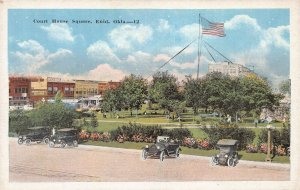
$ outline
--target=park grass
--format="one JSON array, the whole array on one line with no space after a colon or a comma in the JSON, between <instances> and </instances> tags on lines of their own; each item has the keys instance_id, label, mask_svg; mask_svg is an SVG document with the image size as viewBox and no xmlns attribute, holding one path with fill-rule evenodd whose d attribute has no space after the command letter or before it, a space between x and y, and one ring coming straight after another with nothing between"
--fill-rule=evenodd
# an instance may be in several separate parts
<instances>
[{"instance_id":1,"label":"park grass","mask_svg":"<svg viewBox=\"0 0 300 190\"><path fill-rule=\"evenodd\" d=\"M129 149L136 149L140 150L144 148L147 144L148 145L152 143L146 143L142 142L138 143L134 142L129 142L119 143L115 141L111 142L94 141L89 141L82 143L82 144L86 145L90 145L108 147L120 148ZM210 157L218 153L220 151L215 149L211 150L203 150L192 148L185 147L181 147L181 152L182 154L199 156L203 156ZM240 159L243 160L256 161L260 162L264 162L266 157L266 154L260 153L248 153L244 151L239 151ZM276 156L273 160L274 163L290 163L290 161L289 157L285 156Z\"/></svg>"}]
</instances>

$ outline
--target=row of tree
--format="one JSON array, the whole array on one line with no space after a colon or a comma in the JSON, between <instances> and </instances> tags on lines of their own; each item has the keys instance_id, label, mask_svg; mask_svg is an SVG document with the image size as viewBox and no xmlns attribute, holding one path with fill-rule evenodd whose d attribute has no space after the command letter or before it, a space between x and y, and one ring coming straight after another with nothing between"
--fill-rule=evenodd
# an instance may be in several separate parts
<instances>
[{"instance_id":1,"label":"row of tree","mask_svg":"<svg viewBox=\"0 0 300 190\"><path fill-rule=\"evenodd\" d=\"M153 75L153 80L148 84L146 80L140 76L132 75L125 77L119 88L107 91L103 97L102 111L116 113L116 111L123 109L129 109L132 115L134 109L137 113L145 101L148 101L150 109L153 103L156 103L160 109L164 109L167 114L173 112L179 116L186 107L192 107L195 115L197 114L200 108L213 110L225 115L233 115L252 112L258 114L263 106L271 109L274 105L278 105L283 95L273 93L271 87L267 81L254 74L250 74L242 77L231 77L218 72L210 73L201 78L197 79L187 76L181 84L175 76L166 72L159 72Z\"/></svg>"}]
</instances>

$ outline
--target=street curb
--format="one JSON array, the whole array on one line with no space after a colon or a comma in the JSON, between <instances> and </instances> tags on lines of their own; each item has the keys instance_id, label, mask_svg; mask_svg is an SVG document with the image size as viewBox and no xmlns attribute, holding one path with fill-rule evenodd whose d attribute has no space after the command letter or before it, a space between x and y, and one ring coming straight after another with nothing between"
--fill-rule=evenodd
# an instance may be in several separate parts
<instances>
[{"instance_id":1,"label":"street curb","mask_svg":"<svg viewBox=\"0 0 300 190\"><path fill-rule=\"evenodd\" d=\"M253 168L274 169L275 170L290 170L290 164L273 163L265 162L251 161L243 160L239 160L239 162L237 166L235 167L244 166L245 166ZM141 153L141 150L135 149L129 149L112 147L108 147L91 145L79 145L79 148L90 150L99 150L112 151L121 153L128 152L139 154ZM209 162L211 159L211 157L203 156L189 155L185 154L181 154L180 157L182 157L186 159L199 159L206 160Z\"/></svg>"}]
</instances>

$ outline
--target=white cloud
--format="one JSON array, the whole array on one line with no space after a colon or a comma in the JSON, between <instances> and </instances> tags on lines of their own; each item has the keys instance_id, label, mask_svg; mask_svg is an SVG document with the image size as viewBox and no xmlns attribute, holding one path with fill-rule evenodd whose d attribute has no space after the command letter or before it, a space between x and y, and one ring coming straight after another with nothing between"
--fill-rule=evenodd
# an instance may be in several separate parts
<instances>
[{"instance_id":1,"label":"white cloud","mask_svg":"<svg viewBox=\"0 0 300 190\"><path fill-rule=\"evenodd\" d=\"M122 80L127 74L127 73L120 70L116 69L112 67L108 64L101 64L96 67L96 68L89 71L86 77L87 77L90 79L95 80L106 81L110 80L117 81Z\"/></svg>"},{"instance_id":2,"label":"white cloud","mask_svg":"<svg viewBox=\"0 0 300 190\"><path fill-rule=\"evenodd\" d=\"M169 60L170 58L171 57L165 54L159 54L157 55L153 58L154 63L155 62L165 62Z\"/></svg>"},{"instance_id":3,"label":"white cloud","mask_svg":"<svg viewBox=\"0 0 300 190\"><path fill-rule=\"evenodd\" d=\"M193 40L197 38L199 34L199 24L193 23L195 24L186 25L180 28L179 30L179 34L180 34L185 38L189 40Z\"/></svg>"},{"instance_id":4,"label":"white cloud","mask_svg":"<svg viewBox=\"0 0 300 190\"><path fill-rule=\"evenodd\" d=\"M123 79L126 75L129 75L125 72L124 72L121 70L116 69L112 67L108 64L101 64L99 65L93 69L88 71L81 74L59 73L61 72L49 72L45 71L36 73L35 74L60 78L67 80L73 80L75 79L80 80L84 80L88 79L89 80L108 81L112 80L113 81L119 81Z\"/></svg>"},{"instance_id":5,"label":"white cloud","mask_svg":"<svg viewBox=\"0 0 300 190\"><path fill-rule=\"evenodd\" d=\"M170 61L169 64L170 65L173 67L183 70L186 69L196 69L198 65L198 58L196 57L193 62L186 62L180 63L173 60ZM153 59L154 62L167 62L171 57L165 54L157 54ZM200 64L203 65L211 64L212 62L212 61L208 59L204 56L202 55L200 59Z\"/></svg>"},{"instance_id":6,"label":"white cloud","mask_svg":"<svg viewBox=\"0 0 300 190\"><path fill-rule=\"evenodd\" d=\"M159 19L159 23L157 29L159 32L168 31L170 30L170 26L167 20L163 19Z\"/></svg>"},{"instance_id":7,"label":"white cloud","mask_svg":"<svg viewBox=\"0 0 300 190\"><path fill-rule=\"evenodd\" d=\"M152 56L148 53L141 51L137 51L130 55L128 55L127 60L128 63L138 63L140 64L147 63L151 62L152 58Z\"/></svg>"},{"instance_id":8,"label":"white cloud","mask_svg":"<svg viewBox=\"0 0 300 190\"><path fill-rule=\"evenodd\" d=\"M272 44L276 47L281 47L285 49L289 49L290 47L290 45L288 41L284 38L284 34L290 32L289 26L279 26L275 28L269 28L263 32L262 37L262 41L261 39L260 46L261 48L265 48L270 45Z\"/></svg>"},{"instance_id":9,"label":"white cloud","mask_svg":"<svg viewBox=\"0 0 300 190\"><path fill-rule=\"evenodd\" d=\"M254 28L255 30L260 31L261 29L261 28L258 24L256 20L256 19L249 17L251 16L245 15L237 15L228 21L226 21L224 25L226 31L228 28L229 30L239 28L243 25L241 24L245 24Z\"/></svg>"},{"instance_id":10,"label":"white cloud","mask_svg":"<svg viewBox=\"0 0 300 190\"><path fill-rule=\"evenodd\" d=\"M112 63L115 62L119 63L120 61L120 60L115 54L113 51L106 42L100 40L90 45L87 49L87 56L88 56L95 60L99 61Z\"/></svg>"},{"instance_id":11,"label":"white cloud","mask_svg":"<svg viewBox=\"0 0 300 190\"><path fill-rule=\"evenodd\" d=\"M17 43L18 46L24 50L27 50L25 51L35 53L37 54L41 54L45 53L45 50L43 46L36 41L34 40L27 40L29 41L24 41Z\"/></svg>"},{"instance_id":12,"label":"white cloud","mask_svg":"<svg viewBox=\"0 0 300 190\"><path fill-rule=\"evenodd\" d=\"M50 60L53 60L69 56L73 55L72 51L71 51L67 49L59 48L61 49L59 49L54 53L48 55L48 59Z\"/></svg>"},{"instance_id":13,"label":"white cloud","mask_svg":"<svg viewBox=\"0 0 300 190\"><path fill-rule=\"evenodd\" d=\"M187 44L184 46L178 46L168 47L162 48L162 52L167 53L172 56L176 54L184 48ZM195 43L192 44L187 48L183 51L180 53L183 55L189 55L194 53L197 52L197 43L193 42Z\"/></svg>"},{"instance_id":14,"label":"white cloud","mask_svg":"<svg viewBox=\"0 0 300 190\"><path fill-rule=\"evenodd\" d=\"M34 40L26 40L28 41L23 41L18 43L18 46L23 50L21 51L12 52L10 53L14 56L15 60L20 67L26 69L22 72L34 73L43 66L48 64L55 63L56 60L60 59L65 58L72 55L72 51L65 49L60 48L55 52L52 53L47 50L38 42Z\"/></svg>"},{"instance_id":15,"label":"white cloud","mask_svg":"<svg viewBox=\"0 0 300 190\"><path fill-rule=\"evenodd\" d=\"M111 41L117 48L124 49L130 49L136 44L142 44L149 40L152 36L153 31L151 27L142 25L135 26L133 25L123 25L121 26L116 28L112 30L109 34Z\"/></svg>"},{"instance_id":16,"label":"white cloud","mask_svg":"<svg viewBox=\"0 0 300 190\"><path fill-rule=\"evenodd\" d=\"M64 23L53 23L48 26L41 26L41 30L42 29L47 32L49 38L59 42L63 41L70 42L74 42L75 38L72 34L72 29L68 24Z\"/></svg>"}]
</instances>

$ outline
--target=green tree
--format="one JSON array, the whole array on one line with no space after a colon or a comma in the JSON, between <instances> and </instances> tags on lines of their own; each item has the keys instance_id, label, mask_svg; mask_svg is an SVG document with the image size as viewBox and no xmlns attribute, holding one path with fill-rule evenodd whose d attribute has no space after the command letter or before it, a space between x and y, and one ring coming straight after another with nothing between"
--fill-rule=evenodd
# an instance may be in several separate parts
<instances>
[{"instance_id":1,"label":"green tree","mask_svg":"<svg viewBox=\"0 0 300 190\"><path fill-rule=\"evenodd\" d=\"M167 72L159 72L153 75L153 79L149 87L149 98L151 102L158 103L159 107L163 109L165 109L167 114L171 114L169 113L175 110L174 109L180 105L183 99L183 95L179 90L179 84L176 77L170 74L166 71Z\"/></svg>"},{"instance_id":2,"label":"green tree","mask_svg":"<svg viewBox=\"0 0 300 190\"><path fill-rule=\"evenodd\" d=\"M48 102L43 103L39 103L36 109L32 110L29 115L30 118L32 122L35 126L48 126L56 128L59 128L72 127L73 121L77 116L77 115L73 109L65 107L63 103L61 102L55 101L55 103L46 103Z\"/></svg>"},{"instance_id":3,"label":"green tree","mask_svg":"<svg viewBox=\"0 0 300 190\"><path fill-rule=\"evenodd\" d=\"M31 125L33 125L29 116L28 117L28 112L21 110L14 110L16 111L11 111L9 114L9 132L11 132L19 134L26 130L28 128L33 126Z\"/></svg>"},{"instance_id":4,"label":"green tree","mask_svg":"<svg viewBox=\"0 0 300 190\"><path fill-rule=\"evenodd\" d=\"M284 81L283 81L279 84L279 88L280 92L284 94L289 94L290 96L291 92L291 80L289 79Z\"/></svg>"},{"instance_id":5,"label":"green tree","mask_svg":"<svg viewBox=\"0 0 300 190\"><path fill-rule=\"evenodd\" d=\"M227 75L223 75L222 73L218 72L214 72L206 75L204 79L204 84L205 88L202 90L206 93L205 94L204 98L206 98L205 102L207 102L207 105L213 110L219 111L224 113L228 112L225 105L224 106L224 102L229 101L225 98L230 98L228 95L230 91L231 85L231 78Z\"/></svg>"},{"instance_id":6,"label":"green tree","mask_svg":"<svg viewBox=\"0 0 300 190\"><path fill-rule=\"evenodd\" d=\"M265 107L271 110L272 110L275 105L279 105L279 101L284 97L280 94L274 94L272 91L271 87L267 81L263 79L256 75L252 74L253 75L248 75L240 79L240 88L241 96L244 98L242 99L243 105L243 110L249 113L249 112L254 111L258 114L259 114L263 106L264 107Z\"/></svg>"},{"instance_id":7,"label":"green tree","mask_svg":"<svg viewBox=\"0 0 300 190\"><path fill-rule=\"evenodd\" d=\"M91 119L91 126L94 128L98 127L98 121L96 116L93 112Z\"/></svg>"},{"instance_id":8,"label":"green tree","mask_svg":"<svg viewBox=\"0 0 300 190\"><path fill-rule=\"evenodd\" d=\"M125 77L120 86L121 94L119 94L123 96L123 98L125 106L129 108L131 112L131 116L132 114L132 110L135 109L137 114L138 112L138 111L142 106L147 97L147 84L145 80L140 76L137 76L132 74L129 76Z\"/></svg>"},{"instance_id":9,"label":"green tree","mask_svg":"<svg viewBox=\"0 0 300 190\"><path fill-rule=\"evenodd\" d=\"M54 98L56 103L58 103L62 102L63 96L62 92L59 90L56 94Z\"/></svg>"},{"instance_id":10,"label":"green tree","mask_svg":"<svg viewBox=\"0 0 300 190\"><path fill-rule=\"evenodd\" d=\"M122 96L120 88L116 88L118 89L114 89L106 91L103 96L103 101L101 105L101 108L103 112L109 112L111 116L116 114L117 111L122 109L123 107L124 109L124 103L123 96Z\"/></svg>"},{"instance_id":11,"label":"green tree","mask_svg":"<svg viewBox=\"0 0 300 190\"><path fill-rule=\"evenodd\" d=\"M190 76L188 76L184 82L184 95L186 103L186 105L193 108L194 115L196 115L198 113L198 109L201 107L207 107L207 103L208 102L204 101L208 99L205 96L205 83L203 79L194 79Z\"/></svg>"}]
</instances>

